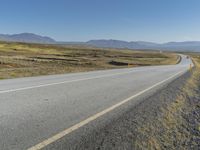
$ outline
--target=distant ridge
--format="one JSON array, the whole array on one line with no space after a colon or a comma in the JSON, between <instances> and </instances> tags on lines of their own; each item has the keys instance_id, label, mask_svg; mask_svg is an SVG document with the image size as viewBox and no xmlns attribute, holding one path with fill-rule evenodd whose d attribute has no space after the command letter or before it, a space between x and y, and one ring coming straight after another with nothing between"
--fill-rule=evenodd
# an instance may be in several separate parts
<instances>
[{"instance_id":1,"label":"distant ridge","mask_svg":"<svg viewBox=\"0 0 200 150\"><path fill-rule=\"evenodd\" d=\"M130 42L118 40L109 39L109 40L104 39L96 40L91 40L87 42L77 42L57 41L49 37L39 35L31 33L22 33L18 34L11 34L13 35L5 34L0 34L0 41L20 42L32 43L51 44L70 45L82 45L95 47L108 48L118 48L137 49L147 49L145 50L152 49L157 50L176 51L191 51L200 52L200 41L190 41L178 42L174 42L162 43L162 44L150 42L142 41L132 41Z\"/></svg>"},{"instance_id":2,"label":"distant ridge","mask_svg":"<svg viewBox=\"0 0 200 150\"><path fill-rule=\"evenodd\" d=\"M19 34L11 34L13 35L5 34L0 34L0 40L3 41L19 42L35 43L55 43L57 42L53 39L49 37L37 35L32 33L21 33Z\"/></svg>"},{"instance_id":3,"label":"distant ridge","mask_svg":"<svg viewBox=\"0 0 200 150\"><path fill-rule=\"evenodd\" d=\"M171 42L160 44L151 42L139 41L134 41L130 42L117 40L106 40L102 39L104 40L91 40L87 42L85 42L89 45L96 46L96 47L113 48L120 48L137 49L153 49L160 50L177 51L193 51L200 52L200 41L193 41L175 42Z\"/></svg>"},{"instance_id":4,"label":"distant ridge","mask_svg":"<svg viewBox=\"0 0 200 150\"><path fill-rule=\"evenodd\" d=\"M117 40L91 40L87 42L87 44L99 47L116 48L124 48L135 49L139 49L143 48L141 49L152 47L152 46L154 47L158 45L158 44L150 42L140 41L134 41L130 42Z\"/></svg>"}]
</instances>

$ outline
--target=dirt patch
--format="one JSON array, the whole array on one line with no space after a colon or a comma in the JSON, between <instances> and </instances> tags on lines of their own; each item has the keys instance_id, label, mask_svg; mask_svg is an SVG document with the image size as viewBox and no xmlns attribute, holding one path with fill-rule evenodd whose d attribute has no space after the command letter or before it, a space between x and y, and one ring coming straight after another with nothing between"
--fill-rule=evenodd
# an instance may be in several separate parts
<instances>
[{"instance_id":1,"label":"dirt patch","mask_svg":"<svg viewBox=\"0 0 200 150\"><path fill-rule=\"evenodd\" d=\"M110 61L109 64L119 66L128 66L129 64L124 62L112 61Z\"/></svg>"}]
</instances>

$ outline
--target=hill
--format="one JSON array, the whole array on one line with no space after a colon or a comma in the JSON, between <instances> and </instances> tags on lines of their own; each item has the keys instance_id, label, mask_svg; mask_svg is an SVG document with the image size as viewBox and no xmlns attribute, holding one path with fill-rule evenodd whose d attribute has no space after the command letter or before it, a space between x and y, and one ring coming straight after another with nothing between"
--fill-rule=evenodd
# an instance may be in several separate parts
<instances>
[{"instance_id":1,"label":"hill","mask_svg":"<svg viewBox=\"0 0 200 150\"><path fill-rule=\"evenodd\" d=\"M77 42L57 41L49 37L38 35L31 33L22 33L20 34L15 34L11 35L5 34L0 34L0 41L19 42L32 43L49 44L68 45L75 45L88 46L104 48L118 48L137 49L146 49L144 50L152 49L157 50L176 51L191 51L200 52L200 41L189 41L179 42L175 42L161 43L163 44L150 42L142 41L131 41L131 42L119 40L111 40L113 39L108 40L104 39L98 40L91 40L87 42Z\"/></svg>"},{"instance_id":2,"label":"hill","mask_svg":"<svg viewBox=\"0 0 200 150\"><path fill-rule=\"evenodd\" d=\"M53 39L49 37L37 35L32 33L21 33L19 34L11 34L13 35L5 34L0 34L0 40L3 41L18 42L36 43L53 43L57 42Z\"/></svg>"},{"instance_id":3,"label":"hill","mask_svg":"<svg viewBox=\"0 0 200 150\"><path fill-rule=\"evenodd\" d=\"M97 46L95 47L113 48L120 48L137 49L155 49L159 50L180 51L195 51L200 52L200 41L194 41L176 42L170 42L161 44L157 43L141 41L134 41L130 42L117 40L91 40L87 42L88 45Z\"/></svg>"}]
</instances>

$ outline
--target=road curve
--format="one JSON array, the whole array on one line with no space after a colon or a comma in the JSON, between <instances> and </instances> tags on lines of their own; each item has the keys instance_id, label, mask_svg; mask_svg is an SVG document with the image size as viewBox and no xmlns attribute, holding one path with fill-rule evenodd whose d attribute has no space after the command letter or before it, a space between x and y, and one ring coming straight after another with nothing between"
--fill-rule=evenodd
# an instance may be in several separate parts
<instances>
[{"instance_id":1,"label":"road curve","mask_svg":"<svg viewBox=\"0 0 200 150\"><path fill-rule=\"evenodd\" d=\"M61 138L68 135L73 131L77 130L100 117L106 118L107 114L115 109L124 105L129 101L135 101L138 97L143 96L150 91L152 92L173 80L187 71L192 63L191 60L182 55L181 54L182 59L180 63L176 65L155 66L121 69L99 71L95 71L84 73L77 73L62 75L58 75L35 77L13 79L0 81L0 150L17 150L30 149L34 150L44 148L50 144L55 143Z\"/></svg>"}]
</instances>

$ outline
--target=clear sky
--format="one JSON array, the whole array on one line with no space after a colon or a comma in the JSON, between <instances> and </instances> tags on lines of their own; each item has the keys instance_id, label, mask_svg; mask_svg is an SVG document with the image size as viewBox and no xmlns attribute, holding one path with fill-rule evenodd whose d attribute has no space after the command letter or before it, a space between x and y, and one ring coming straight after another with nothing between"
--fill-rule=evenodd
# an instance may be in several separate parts
<instances>
[{"instance_id":1,"label":"clear sky","mask_svg":"<svg viewBox=\"0 0 200 150\"><path fill-rule=\"evenodd\" d=\"M200 40L200 0L0 0L0 33L8 34L28 32L49 36L57 40L66 41L86 41L92 39L115 39L131 41L137 40L157 42L177 41L196 40Z\"/></svg>"}]
</instances>

